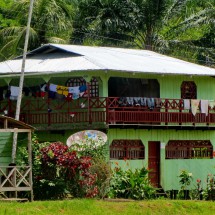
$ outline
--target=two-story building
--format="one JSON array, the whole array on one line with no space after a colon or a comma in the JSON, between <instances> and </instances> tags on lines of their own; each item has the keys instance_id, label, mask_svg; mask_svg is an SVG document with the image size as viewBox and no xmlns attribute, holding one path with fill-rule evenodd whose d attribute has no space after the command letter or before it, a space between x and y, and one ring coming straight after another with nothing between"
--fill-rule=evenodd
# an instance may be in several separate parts
<instances>
[{"instance_id":1,"label":"two-story building","mask_svg":"<svg viewBox=\"0 0 215 215\"><path fill-rule=\"evenodd\" d=\"M37 135L41 141L61 141L66 143L67 138L77 131L88 129L94 129L103 131L107 134L111 161L113 166L116 161L124 167L128 165L133 169L145 166L151 169L149 176L155 186L162 186L164 190L179 189L178 177L180 170L185 169L193 173L194 178L204 180L209 173L214 173L215 121L215 69L202 66L159 54L151 51L118 48L47 44L28 53L27 57L20 120L37 128ZM0 113L13 117L15 112L22 57L0 63Z\"/></svg>"}]
</instances>

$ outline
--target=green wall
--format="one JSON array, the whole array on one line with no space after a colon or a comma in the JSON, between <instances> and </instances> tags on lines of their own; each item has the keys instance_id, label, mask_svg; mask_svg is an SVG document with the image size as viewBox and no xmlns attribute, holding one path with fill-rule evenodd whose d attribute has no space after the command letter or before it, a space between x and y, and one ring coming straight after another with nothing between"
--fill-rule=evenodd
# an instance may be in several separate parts
<instances>
[{"instance_id":1,"label":"green wall","mask_svg":"<svg viewBox=\"0 0 215 215\"><path fill-rule=\"evenodd\" d=\"M194 178L194 184L197 178L205 181L208 174L215 173L215 159L165 159L165 147L169 140L210 140L213 145L214 150L215 148L215 131L187 131L165 130L161 130L133 129L108 129L108 141L110 145L113 139L141 139L145 147L145 160L135 160L127 161L128 165L124 161L111 161L113 167L115 167L117 162L124 168L127 168L128 166L133 169L140 168L144 166L147 168L148 164L148 141L160 141L161 145L160 154L161 152L160 168L161 172L160 177L161 181L161 185L165 190L180 189L178 181L179 181L178 175L180 174L180 171L184 169L192 173Z\"/></svg>"},{"instance_id":2,"label":"green wall","mask_svg":"<svg viewBox=\"0 0 215 215\"><path fill-rule=\"evenodd\" d=\"M4 132L6 133L1 132L0 135L0 166L6 166L10 163L11 163L12 146L13 140L13 133L9 132ZM27 148L28 139L27 134L23 133L19 133L18 135L17 146L19 147L26 146ZM18 157L18 154L17 155Z\"/></svg>"}]
</instances>

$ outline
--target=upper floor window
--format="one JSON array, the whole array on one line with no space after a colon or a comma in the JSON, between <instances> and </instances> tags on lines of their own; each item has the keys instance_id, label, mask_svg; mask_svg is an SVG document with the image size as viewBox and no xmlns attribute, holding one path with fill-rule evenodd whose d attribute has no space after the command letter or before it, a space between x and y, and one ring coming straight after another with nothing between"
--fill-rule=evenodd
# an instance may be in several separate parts
<instances>
[{"instance_id":1,"label":"upper floor window","mask_svg":"<svg viewBox=\"0 0 215 215\"><path fill-rule=\"evenodd\" d=\"M184 99L196 99L197 97L197 88L195 82L191 81L183 81L181 85L181 98Z\"/></svg>"},{"instance_id":2,"label":"upper floor window","mask_svg":"<svg viewBox=\"0 0 215 215\"><path fill-rule=\"evenodd\" d=\"M213 158L213 147L210 141L208 140L170 140L167 145L166 148L166 159L184 159L203 158Z\"/></svg>"},{"instance_id":3,"label":"upper floor window","mask_svg":"<svg viewBox=\"0 0 215 215\"><path fill-rule=\"evenodd\" d=\"M99 83L97 79L98 78L93 77L91 80L89 85L90 89L90 97L99 97ZM87 85L87 84L84 78L80 77L73 77L75 78L71 78L67 80L66 85L67 87L71 87L80 86Z\"/></svg>"},{"instance_id":4,"label":"upper floor window","mask_svg":"<svg viewBox=\"0 0 215 215\"><path fill-rule=\"evenodd\" d=\"M141 140L130 140L120 139L118 140L113 140L110 146L110 159L144 159L145 157L145 148Z\"/></svg>"}]
</instances>

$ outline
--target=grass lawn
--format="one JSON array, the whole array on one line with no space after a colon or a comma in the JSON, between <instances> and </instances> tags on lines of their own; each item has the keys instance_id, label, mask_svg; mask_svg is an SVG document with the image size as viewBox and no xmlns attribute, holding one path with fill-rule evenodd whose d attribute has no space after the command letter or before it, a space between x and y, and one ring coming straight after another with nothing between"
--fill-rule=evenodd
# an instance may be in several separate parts
<instances>
[{"instance_id":1,"label":"grass lawn","mask_svg":"<svg viewBox=\"0 0 215 215\"><path fill-rule=\"evenodd\" d=\"M215 214L215 202L203 201L193 201L171 200L155 200L147 201L121 202L112 202L100 200L84 199L73 199L75 200L55 201L39 201L23 203L11 202L4 202L0 201L0 215L17 215L15 214L24 215L64 215L68 214L81 215L95 215L112 215L116 214L125 215L152 214L176 215L177 214L183 215L190 214L211 214L209 215Z\"/></svg>"}]
</instances>

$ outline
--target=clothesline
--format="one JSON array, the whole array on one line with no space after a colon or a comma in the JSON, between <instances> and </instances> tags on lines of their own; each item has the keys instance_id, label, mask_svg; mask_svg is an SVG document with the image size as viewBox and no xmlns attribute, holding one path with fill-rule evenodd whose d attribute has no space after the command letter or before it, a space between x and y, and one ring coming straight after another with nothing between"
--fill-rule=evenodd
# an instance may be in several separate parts
<instances>
[{"instance_id":1,"label":"clothesline","mask_svg":"<svg viewBox=\"0 0 215 215\"><path fill-rule=\"evenodd\" d=\"M49 85L45 83L45 84L40 85L40 87L38 87L37 85L37 90L34 91L36 92L31 92L33 96L38 97L45 97L45 96L48 91L48 97L53 99L56 98L61 99L61 98L69 100L76 99L77 99L86 95L87 93L87 86L85 85L78 86L72 87L60 86L62 85L49 84ZM5 95L3 95L3 98L9 98L12 100L17 100L19 93L19 87L15 86L9 86L8 91L7 89ZM28 95L30 90L30 87L28 91L26 94ZM36 87L32 87L32 89L33 89L36 88ZM59 95L61 96L56 96L56 94ZM26 90L25 88L24 91Z\"/></svg>"}]
</instances>

